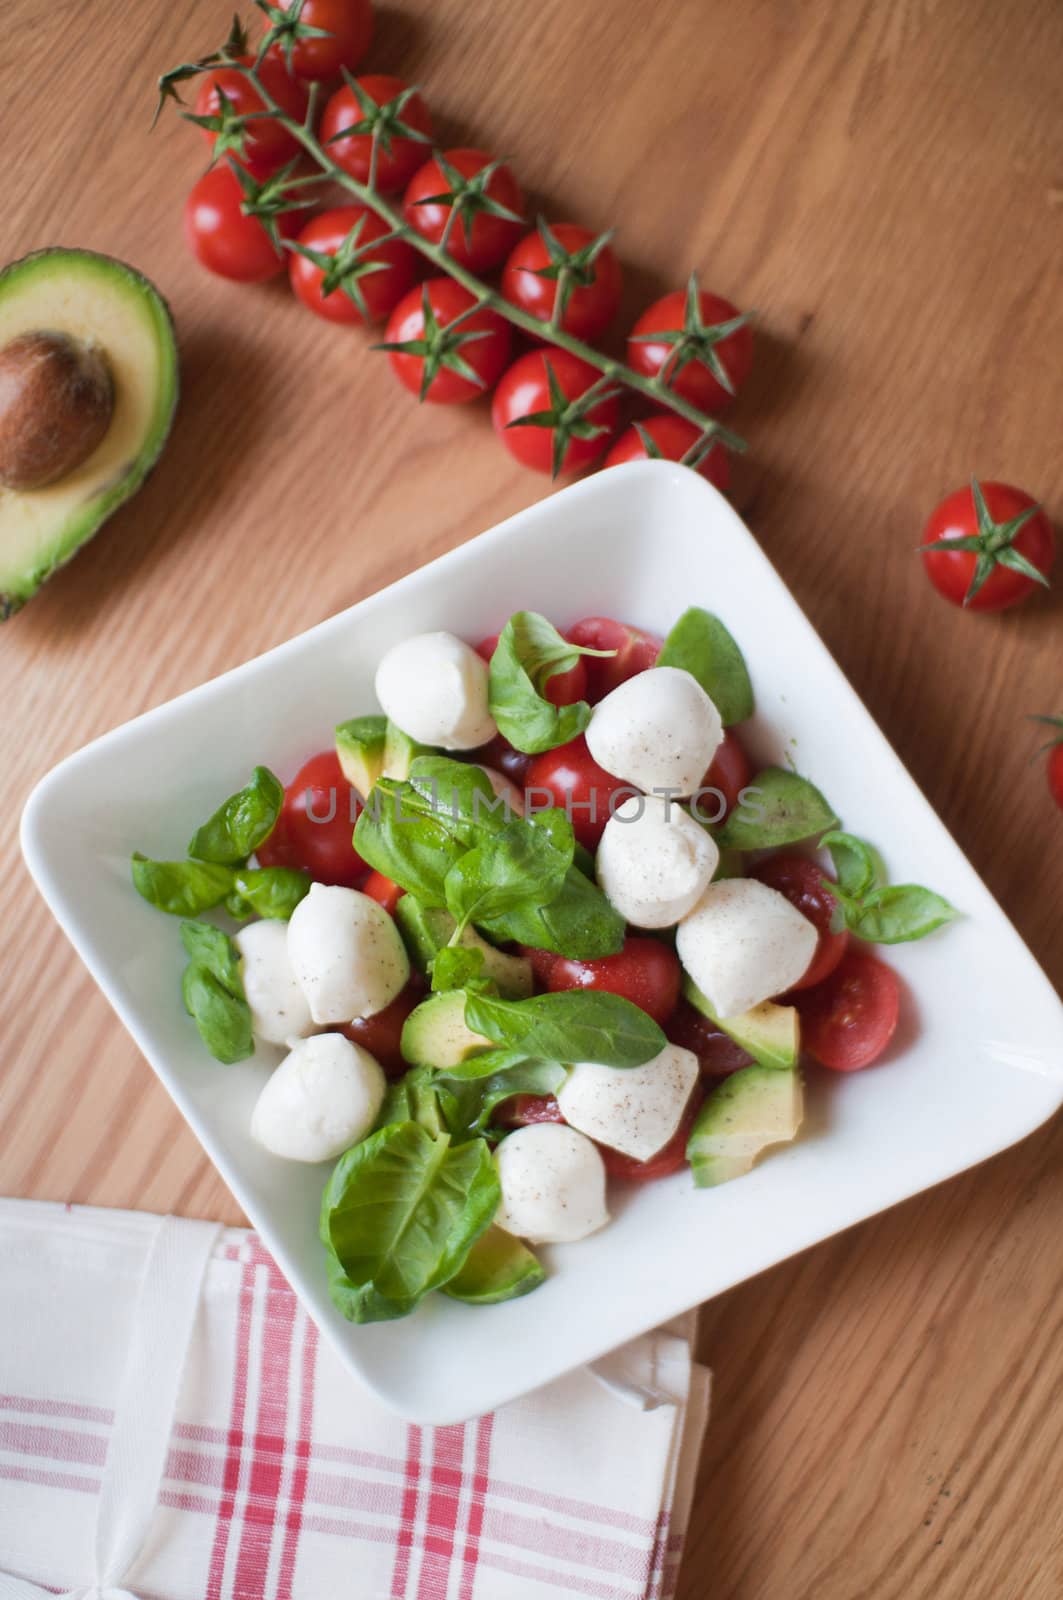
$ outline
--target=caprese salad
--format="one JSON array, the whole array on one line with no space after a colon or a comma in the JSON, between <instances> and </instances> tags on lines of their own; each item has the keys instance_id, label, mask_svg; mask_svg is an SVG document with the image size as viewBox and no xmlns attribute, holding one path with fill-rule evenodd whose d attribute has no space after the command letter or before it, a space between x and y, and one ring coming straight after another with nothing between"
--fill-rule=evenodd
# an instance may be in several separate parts
<instances>
[{"instance_id":1,"label":"caprese salad","mask_svg":"<svg viewBox=\"0 0 1063 1600\"><path fill-rule=\"evenodd\" d=\"M692 607L663 640L607 618L586 618L562 634L542 615L520 611L478 648L445 630L398 640L377 665L378 709L338 726L333 747L311 758L286 787L264 766L197 831L182 862L133 857L134 885L157 908L182 917L184 1003L209 1050L222 1063L259 1053L271 1067L251 1116L251 1136L280 1160L335 1163L324 1187L320 1226L332 1298L345 1317L358 1322L406 1316L432 1289L473 1304L490 1304L534 1290L545 1274L532 1246L576 1243L609 1223L609 1183L640 1183L690 1169L695 1186L709 1187L745 1174L767 1147L796 1138L802 1119L802 1058L840 1072L865 1069L882 1056L897 1026L899 981L868 946L923 938L956 914L942 897L916 884L890 885L875 848L841 829L829 802L809 780L779 765L754 771L740 732L754 708L750 677L738 646L719 618Z\"/></svg>"}]
</instances>

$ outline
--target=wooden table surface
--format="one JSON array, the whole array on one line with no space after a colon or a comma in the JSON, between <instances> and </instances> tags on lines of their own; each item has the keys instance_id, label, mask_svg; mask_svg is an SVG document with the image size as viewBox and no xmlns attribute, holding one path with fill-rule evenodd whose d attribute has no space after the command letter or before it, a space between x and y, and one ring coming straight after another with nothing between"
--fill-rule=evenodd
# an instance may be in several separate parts
<instances>
[{"instance_id":1,"label":"wooden table surface","mask_svg":"<svg viewBox=\"0 0 1063 1600\"><path fill-rule=\"evenodd\" d=\"M759 311L758 365L735 419L753 447L736 494L740 507L863 698L1058 986L1063 984L1063 822L1029 760L1037 742L1026 713L1063 710L1063 586L1017 615L977 619L945 606L928 587L913 549L930 506L975 471L1025 484L1063 519L1063 128L1063 11L1054 0L664 1L545 0L532 14L486 0L406 0L383 7L371 64L424 84L448 142L480 142L506 153L548 214L618 227L628 275L625 317L697 265L706 284ZM5 138L4 255L61 242L110 251L143 267L171 299L182 341L183 399L171 445L146 490L0 636L3 719L0 934L7 999L0 1022L0 1192L238 1220L239 1210L44 909L18 858L15 820L32 783L62 756L108 728L272 646L550 491L497 447L483 409L417 408L359 336L313 320L277 285L250 291L206 277L183 250L180 206L205 157L197 134L171 117L148 135L154 73L215 43L227 24L221 0L100 0L92 7L8 0L0 79ZM682 1600L1055 1600L1063 1591L1063 1251L1063 1123L991 1163L726 1295L705 1312L702 1353L717 1371L716 1398L681 1587Z\"/></svg>"}]
</instances>

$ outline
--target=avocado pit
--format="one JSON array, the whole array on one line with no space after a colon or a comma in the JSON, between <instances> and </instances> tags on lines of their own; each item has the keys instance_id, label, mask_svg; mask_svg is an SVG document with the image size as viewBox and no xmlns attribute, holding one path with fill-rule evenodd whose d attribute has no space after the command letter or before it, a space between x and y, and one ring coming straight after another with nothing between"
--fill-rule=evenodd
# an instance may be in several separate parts
<instances>
[{"instance_id":1,"label":"avocado pit","mask_svg":"<svg viewBox=\"0 0 1063 1600\"><path fill-rule=\"evenodd\" d=\"M41 489L69 475L94 452L108 431L114 411L114 383L108 363L99 349L62 332L41 329L21 334L0 348L0 485L18 492Z\"/></svg>"}]
</instances>

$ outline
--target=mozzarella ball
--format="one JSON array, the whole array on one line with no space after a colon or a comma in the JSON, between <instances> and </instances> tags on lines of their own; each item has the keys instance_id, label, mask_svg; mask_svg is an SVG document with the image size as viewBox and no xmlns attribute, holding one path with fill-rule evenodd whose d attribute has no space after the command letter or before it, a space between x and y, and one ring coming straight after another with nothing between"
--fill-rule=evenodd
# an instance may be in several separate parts
<instances>
[{"instance_id":1,"label":"mozzarella ball","mask_svg":"<svg viewBox=\"0 0 1063 1600\"><path fill-rule=\"evenodd\" d=\"M387 716L415 741L449 750L470 750L490 741L498 730L488 708L488 665L468 644L449 632L441 631L412 636L389 649L378 664L375 681L376 697Z\"/></svg>"},{"instance_id":2,"label":"mozzarella ball","mask_svg":"<svg viewBox=\"0 0 1063 1600\"><path fill-rule=\"evenodd\" d=\"M659 1055L637 1068L619 1069L592 1063L576 1063L557 1096L563 1116L571 1127L635 1160L648 1161L674 1137L699 1076L699 1061L692 1051L670 1043Z\"/></svg>"},{"instance_id":3,"label":"mozzarella ball","mask_svg":"<svg viewBox=\"0 0 1063 1600\"><path fill-rule=\"evenodd\" d=\"M407 983L411 971L406 951L394 922L378 901L349 888L314 883L293 913L288 926L288 954L294 976L307 1001L315 1024L343 1023L373 1015L388 1006Z\"/></svg>"},{"instance_id":4,"label":"mozzarella ball","mask_svg":"<svg viewBox=\"0 0 1063 1600\"><path fill-rule=\"evenodd\" d=\"M487 776L496 797L506 802L510 815L505 820L524 817L524 796L521 790L501 772L488 766L480 765L479 769ZM505 816L504 810L500 807L497 814Z\"/></svg>"},{"instance_id":5,"label":"mozzarella ball","mask_svg":"<svg viewBox=\"0 0 1063 1600\"><path fill-rule=\"evenodd\" d=\"M267 1043L282 1044L308 1036L315 1028L308 1002L294 975L288 953L288 927L282 920L263 920L246 925L233 937L241 959L241 974L246 998L251 1011L252 1030L257 1038Z\"/></svg>"},{"instance_id":6,"label":"mozzarella ball","mask_svg":"<svg viewBox=\"0 0 1063 1600\"><path fill-rule=\"evenodd\" d=\"M681 963L720 1017L732 1017L790 989L805 973L817 948L818 930L781 893L755 879L724 879L710 885L697 905L678 924L676 947Z\"/></svg>"},{"instance_id":7,"label":"mozzarella ball","mask_svg":"<svg viewBox=\"0 0 1063 1600\"><path fill-rule=\"evenodd\" d=\"M720 858L718 848L708 832L676 803L659 796L632 796L625 800L606 824L596 856L596 879L611 903L627 922L642 928L660 928L672 925L693 908L712 879Z\"/></svg>"},{"instance_id":8,"label":"mozzarella ball","mask_svg":"<svg viewBox=\"0 0 1063 1600\"><path fill-rule=\"evenodd\" d=\"M610 692L595 708L585 736L592 757L604 770L644 791L668 792L679 797L690 796L699 786L724 735L720 716L713 702L690 673L678 668L655 667L635 675Z\"/></svg>"},{"instance_id":9,"label":"mozzarella ball","mask_svg":"<svg viewBox=\"0 0 1063 1600\"><path fill-rule=\"evenodd\" d=\"M494 1222L505 1231L536 1244L576 1242L597 1231L609 1221L605 1198L605 1170L601 1155L593 1143L578 1131L558 1123L541 1123L524 1127L507 1136L496 1149L494 1158L503 1196Z\"/></svg>"},{"instance_id":10,"label":"mozzarella ball","mask_svg":"<svg viewBox=\"0 0 1063 1600\"><path fill-rule=\"evenodd\" d=\"M384 1073L373 1056L338 1033L324 1033L298 1042L265 1084L252 1113L251 1136L273 1154L292 1160L312 1163L334 1159L370 1132L382 1105L386 1086Z\"/></svg>"}]
</instances>

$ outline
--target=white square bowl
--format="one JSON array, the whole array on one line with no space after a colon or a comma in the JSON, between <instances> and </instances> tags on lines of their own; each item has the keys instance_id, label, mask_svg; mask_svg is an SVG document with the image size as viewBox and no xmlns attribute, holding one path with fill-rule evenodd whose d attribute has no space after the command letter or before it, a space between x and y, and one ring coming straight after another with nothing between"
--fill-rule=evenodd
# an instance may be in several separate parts
<instances>
[{"instance_id":1,"label":"white square bowl","mask_svg":"<svg viewBox=\"0 0 1063 1600\"><path fill-rule=\"evenodd\" d=\"M32 793L21 824L25 858L48 903L327 1338L358 1377L399 1413L420 1422L447 1423L486 1412L799 1251L996 1153L1034 1130L1063 1103L1063 1005L1032 956L903 767L728 501L687 469L651 461L604 472L556 494L290 642L129 723L65 760ZM910 1023L889 1061L874 1071L817 1084L803 1136L738 1182L695 1192L689 1173L616 1197L614 1223L587 1242L545 1251L551 1277L534 1295L496 1308L475 1310L433 1295L410 1320L352 1328L331 1307L315 1225L326 1169L281 1163L250 1142L247 1124L254 1099L276 1055L227 1068L210 1061L181 1005L178 924L139 901L130 884L129 852L177 855L197 824L261 762L288 778L307 755L329 744L334 723L372 709L374 665L389 644L418 631L443 627L473 639L489 634L515 608L537 608L562 626L585 614L611 614L662 633L693 602L717 611L737 637L751 669L759 708L750 736L756 754L770 760L790 748L851 829L874 840L901 878L929 883L963 910L963 920L918 946L898 946L888 957L908 983Z\"/></svg>"}]
</instances>

